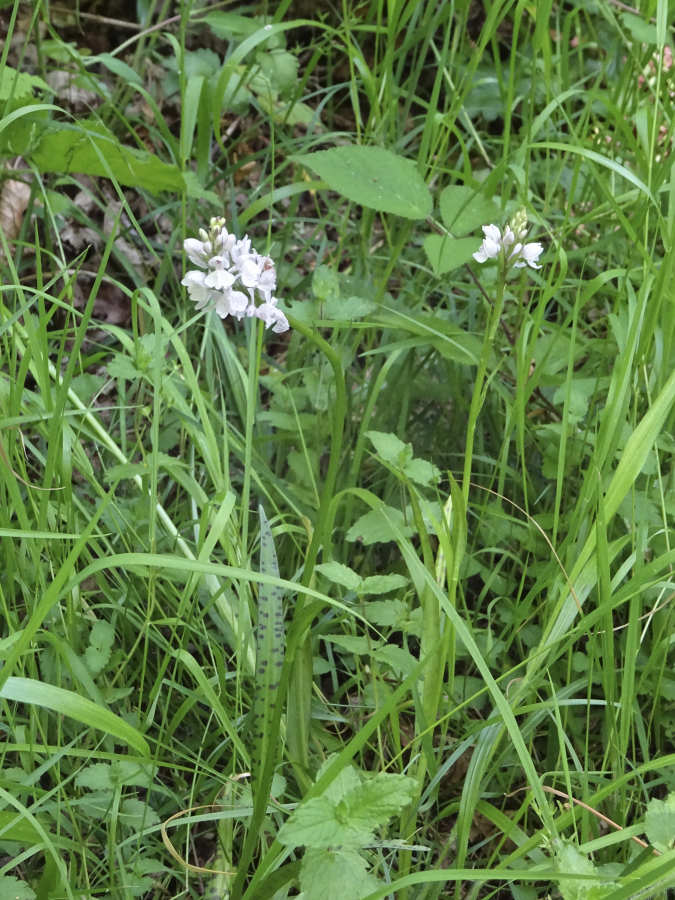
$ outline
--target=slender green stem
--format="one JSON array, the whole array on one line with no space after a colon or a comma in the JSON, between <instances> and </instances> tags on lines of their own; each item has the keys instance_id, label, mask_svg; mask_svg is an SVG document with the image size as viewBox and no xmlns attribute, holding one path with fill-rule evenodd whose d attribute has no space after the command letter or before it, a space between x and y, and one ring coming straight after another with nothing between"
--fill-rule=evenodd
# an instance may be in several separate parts
<instances>
[{"instance_id":1,"label":"slender green stem","mask_svg":"<svg viewBox=\"0 0 675 900\"><path fill-rule=\"evenodd\" d=\"M241 517L241 565L245 568L248 558L248 532L250 497L251 471L251 463L253 439L260 360L262 349L262 331L257 318L252 318L251 323L251 330L249 338L249 350L245 447L244 476L242 492Z\"/></svg>"},{"instance_id":2,"label":"slender green stem","mask_svg":"<svg viewBox=\"0 0 675 900\"><path fill-rule=\"evenodd\" d=\"M475 384L469 413L462 485L462 492L465 505L468 504L468 500L471 476L474 441L476 424L485 398L483 391L483 387L486 376L495 337L503 307L506 273L505 268L502 268L498 283L496 300L488 317L488 326L486 330L481 355L479 361Z\"/></svg>"}]
</instances>

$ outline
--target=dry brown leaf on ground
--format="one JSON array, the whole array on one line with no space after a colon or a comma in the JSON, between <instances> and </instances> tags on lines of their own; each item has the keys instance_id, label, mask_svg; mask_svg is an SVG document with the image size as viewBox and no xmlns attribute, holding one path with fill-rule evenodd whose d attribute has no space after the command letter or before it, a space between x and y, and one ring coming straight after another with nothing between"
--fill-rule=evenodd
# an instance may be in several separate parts
<instances>
[{"instance_id":1,"label":"dry brown leaf on ground","mask_svg":"<svg viewBox=\"0 0 675 900\"><path fill-rule=\"evenodd\" d=\"M15 241L20 232L26 210L28 206L31 190L29 184L9 178L4 182L0 191L0 228L5 239L9 243ZM4 250L0 241L0 257L4 257ZM8 164L6 168L11 169L16 168L16 163L13 167Z\"/></svg>"}]
</instances>

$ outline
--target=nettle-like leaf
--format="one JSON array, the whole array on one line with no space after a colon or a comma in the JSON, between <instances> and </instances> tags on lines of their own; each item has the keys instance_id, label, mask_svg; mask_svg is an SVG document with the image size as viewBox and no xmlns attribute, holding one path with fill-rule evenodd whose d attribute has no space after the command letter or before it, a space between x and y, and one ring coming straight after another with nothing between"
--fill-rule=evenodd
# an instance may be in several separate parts
<instances>
[{"instance_id":1,"label":"nettle-like leaf","mask_svg":"<svg viewBox=\"0 0 675 900\"><path fill-rule=\"evenodd\" d=\"M366 860L355 850L341 848L340 850L316 849L307 850L303 859L300 877L300 887L306 900L359 900L377 889L379 882L375 876L367 872Z\"/></svg>"},{"instance_id":2,"label":"nettle-like leaf","mask_svg":"<svg viewBox=\"0 0 675 900\"><path fill-rule=\"evenodd\" d=\"M405 537L411 537L415 532L405 521L403 512L395 508L384 505L365 514L358 519L347 532L346 539L351 542L359 541L365 545L376 543L382 543L396 540L398 535L392 526L392 522L396 527L397 531Z\"/></svg>"},{"instance_id":3,"label":"nettle-like leaf","mask_svg":"<svg viewBox=\"0 0 675 900\"><path fill-rule=\"evenodd\" d=\"M359 575L350 568L337 562L332 561L328 563L323 563L315 566L315 569L322 574L332 582L340 585L351 591L358 592L362 584L362 580Z\"/></svg>"},{"instance_id":4,"label":"nettle-like leaf","mask_svg":"<svg viewBox=\"0 0 675 900\"><path fill-rule=\"evenodd\" d=\"M430 463L424 460L414 458L412 444L406 444L393 434L374 431L370 431L365 434L373 443L380 457L402 473L411 480L419 484L424 485L437 482L440 478L440 471Z\"/></svg>"},{"instance_id":5,"label":"nettle-like leaf","mask_svg":"<svg viewBox=\"0 0 675 900\"><path fill-rule=\"evenodd\" d=\"M614 882L601 880L598 876L598 871L590 859L574 843L562 838L557 838L554 842L554 859L555 867L560 876L558 881L560 892L564 900L600 900L620 886ZM569 875L582 877L568 878Z\"/></svg>"},{"instance_id":6,"label":"nettle-like leaf","mask_svg":"<svg viewBox=\"0 0 675 900\"><path fill-rule=\"evenodd\" d=\"M315 568L332 582L339 584L360 595L373 595L384 594L408 585L409 579L404 576L395 574L378 576L371 576L363 579L350 568L337 562L331 562L317 565Z\"/></svg>"},{"instance_id":7,"label":"nettle-like leaf","mask_svg":"<svg viewBox=\"0 0 675 900\"><path fill-rule=\"evenodd\" d=\"M332 845L353 848L363 847L374 839L373 829L384 824L410 802L416 786L415 780L402 775L387 773L379 773L369 780L356 782L352 776L343 780L340 786L345 789L340 797L337 790L309 800L298 808L279 832L279 841L291 847L304 846L314 848L325 848Z\"/></svg>"},{"instance_id":8,"label":"nettle-like leaf","mask_svg":"<svg viewBox=\"0 0 675 900\"><path fill-rule=\"evenodd\" d=\"M364 578L360 592L365 595L381 595L405 587L409 584L409 579L405 576L394 574L371 576Z\"/></svg>"},{"instance_id":9,"label":"nettle-like leaf","mask_svg":"<svg viewBox=\"0 0 675 900\"><path fill-rule=\"evenodd\" d=\"M649 802L645 819L645 829L649 840L653 847L662 852L672 849L675 839L675 792L671 792L665 800L653 799Z\"/></svg>"}]
</instances>

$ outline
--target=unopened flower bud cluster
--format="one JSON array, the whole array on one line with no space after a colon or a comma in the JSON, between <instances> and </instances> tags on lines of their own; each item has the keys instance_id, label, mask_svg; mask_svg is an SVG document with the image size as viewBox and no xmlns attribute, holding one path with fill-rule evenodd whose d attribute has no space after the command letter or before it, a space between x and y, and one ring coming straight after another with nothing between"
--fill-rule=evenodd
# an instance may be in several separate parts
<instances>
[{"instance_id":1,"label":"unopened flower bud cluster","mask_svg":"<svg viewBox=\"0 0 675 900\"><path fill-rule=\"evenodd\" d=\"M255 316L278 333L288 331L289 324L284 313L277 308L278 299L272 295L276 288L276 271L272 258L259 255L252 247L248 235L239 241L229 233L222 218L212 218L208 232L201 228L199 233L201 240L191 238L184 241L184 248L189 260L200 269L188 271L182 281L197 309L214 309L223 320L230 314L238 319ZM256 304L256 290L262 303Z\"/></svg>"},{"instance_id":2,"label":"unopened flower bud cluster","mask_svg":"<svg viewBox=\"0 0 675 900\"><path fill-rule=\"evenodd\" d=\"M485 237L478 251L472 255L477 262L482 263L490 259L501 259L507 269L512 267L521 268L528 265L536 270L542 267L536 263L543 250L543 246L539 243L523 244L527 233L527 214L523 208L513 218L502 233L496 225L482 226Z\"/></svg>"}]
</instances>

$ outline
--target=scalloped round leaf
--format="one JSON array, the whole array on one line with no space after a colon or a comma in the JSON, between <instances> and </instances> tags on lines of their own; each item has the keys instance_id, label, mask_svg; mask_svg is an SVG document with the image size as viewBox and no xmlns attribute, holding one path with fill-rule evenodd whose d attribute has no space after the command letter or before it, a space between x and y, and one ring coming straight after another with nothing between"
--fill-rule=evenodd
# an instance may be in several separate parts
<instances>
[{"instance_id":1,"label":"scalloped round leaf","mask_svg":"<svg viewBox=\"0 0 675 900\"><path fill-rule=\"evenodd\" d=\"M332 189L348 199L365 207L411 219L423 219L432 213L433 205L429 191L413 160L406 159L384 148L355 145L351 145L290 157L294 162L313 171Z\"/></svg>"},{"instance_id":2,"label":"scalloped round leaf","mask_svg":"<svg viewBox=\"0 0 675 900\"><path fill-rule=\"evenodd\" d=\"M435 274L440 275L453 271L471 260L474 253L478 251L480 243L477 237L465 238L455 238L434 234L427 236L424 242L424 249Z\"/></svg>"},{"instance_id":3,"label":"scalloped round leaf","mask_svg":"<svg viewBox=\"0 0 675 900\"><path fill-rule=\"evenodd\" d=\"M497 221L500 214L500 210L496 203L482 194L467 186L461 185L452 185L445 188L440 195L439 204L442 218L445 225L456 239L474 231L484 224Z\"/></svg>"}]
</instances>

